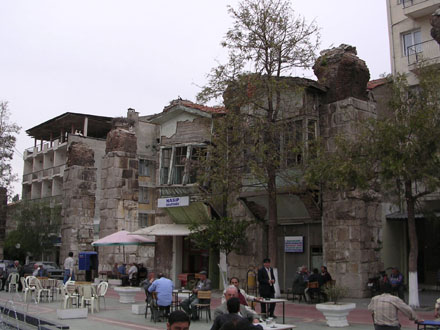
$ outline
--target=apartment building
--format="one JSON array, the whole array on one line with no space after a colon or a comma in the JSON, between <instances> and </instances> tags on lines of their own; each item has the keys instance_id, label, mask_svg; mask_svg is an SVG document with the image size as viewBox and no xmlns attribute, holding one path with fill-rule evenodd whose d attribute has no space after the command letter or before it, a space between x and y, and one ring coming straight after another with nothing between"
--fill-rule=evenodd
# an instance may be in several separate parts
<instances>
[{"instance_id":1,"label":"apartment building","mask_svg":"<svg viewBox=\"0 0 440 330\"><path fill-rule=\"evenodd\" d=\"M419 64L431 64L440 62L440 49L439 45L431 36L431 26L430 22L432 14L440 7L440 0L387 0L388 19L390 43L390 52L392 74L403 73L408 74L408 82L412 85L417 84L417 79L413 72Z\"/></svg>"}]
</instances>

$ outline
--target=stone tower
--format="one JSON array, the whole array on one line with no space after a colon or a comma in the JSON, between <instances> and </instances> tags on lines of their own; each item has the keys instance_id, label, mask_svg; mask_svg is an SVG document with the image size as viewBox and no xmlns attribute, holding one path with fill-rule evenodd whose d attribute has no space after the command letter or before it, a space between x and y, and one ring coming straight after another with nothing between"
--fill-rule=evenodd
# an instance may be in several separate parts
<instances>
[{"instance_id":1,"label":"stone tower","mask_svg":"<svg viewBox=\"0 0 440 330\"><path fill-rule=\"evenodd\" d=\"M69 147L67 154L67 166L64 171L63 180L63 199L62 216L61 233L62 241L60 255L61 262L65 259L71 250L77 258L79 251L93 250L91 244L93 241L93 221L95 210L96 176L97 170L94 166L94 151L84 143L72 142Z\"/></svg>"},{"instance_id":2,"label":"stone tower","mask_svg":"<svg viewBox=\"0 0 440 330\"><path fill-rule=\"evenodd\" d=\"M322 223L324 259L334 279L340 284L350 288L349 296L354 297L363 297L366 293L366 284L369 276L378 272L382 267L380 256L381 218L381 202L377 199L371 198L367 199L360 191L355 190L348 192L342 192L322 191L323 206ZM367 101L366 94L366 86L369 79L369 72L365 62L356 57L356 48L346 45L323 51L314 66L315 73L319 78L319 82L325 84L328 89L326 97L327 104L320 107L320 135L325 140L328 151L334 148L333 139L338 135L355 136L356 124L365 119L376 116L376 108L374 103Z\"/></svg>"}]
</instances>

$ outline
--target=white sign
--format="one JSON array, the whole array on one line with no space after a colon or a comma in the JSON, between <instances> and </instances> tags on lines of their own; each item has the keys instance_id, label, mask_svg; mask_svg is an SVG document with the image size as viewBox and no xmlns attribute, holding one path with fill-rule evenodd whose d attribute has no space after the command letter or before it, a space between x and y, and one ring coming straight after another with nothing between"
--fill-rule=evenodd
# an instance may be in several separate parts
<instances>
[{"instance_id":1,"label":"white sign","mask_svg":"<svg viewBox=\"0 0 440 330\"><path fill-rule=\"evenodd\" d=\"M187 206L189 205L189 196L184 196L183 197L179 197L159 198L158 201L158 208L178 207Z\"/></svg>"},{"instance_id":2,"label":"white sign","mask_svg":"<svg viewBox=\"0 0 440 330\"><path fill-rule=\"evenodd\" d=\"M303 236L286 236L285 239L285 252L293 252L300 253L304 252L303 245Z\"/></svg>"}]
</instances>

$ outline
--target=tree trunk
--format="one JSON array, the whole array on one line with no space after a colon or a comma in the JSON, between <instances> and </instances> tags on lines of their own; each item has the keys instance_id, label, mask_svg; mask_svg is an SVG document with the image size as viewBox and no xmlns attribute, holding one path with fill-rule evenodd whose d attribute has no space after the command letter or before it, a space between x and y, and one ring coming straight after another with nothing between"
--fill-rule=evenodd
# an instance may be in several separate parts
<instances>
[{"instance_id":1,"label":"tree trunk","mask_svg":"<svg viewBox=\"0 0 440 330\"><path fill-rule=\"evenodd\" d=\"M407 206L408 226L409 248L408 264L409 272L408 280L409 288L409 305L412 307L419 307L418 283L417 272L418 244L417 234L416 230L415 219L415 201L412 194L412 183L409 179L405 183L405 197Z\"/></svg>"},{"instance_id":2,"label":"tree trunk","mask_svg":"<svg viewBox=\"0 0 440 330\"><path fill-rule=\"evenodd\" d=\"M269 165L268 174L268 203L269 209L268 238L268 255L271 260L271 266L275 268L277 265L277 206L276 179L276 173L275 168Z\"/></svg>"}]
</instances>

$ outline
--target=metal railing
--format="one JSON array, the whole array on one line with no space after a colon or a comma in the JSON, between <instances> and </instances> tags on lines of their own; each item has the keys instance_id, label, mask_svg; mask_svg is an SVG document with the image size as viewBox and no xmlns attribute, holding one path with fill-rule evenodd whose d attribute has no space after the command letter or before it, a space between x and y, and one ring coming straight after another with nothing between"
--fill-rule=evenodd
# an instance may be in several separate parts
<instances>
[{"instance_id":1,"label":"metal railing","mask_svg":"<svg viewBox=\"0 0 440 330\"><path fill-rule=\"evenodd\" d=\"M404 8L408 8L410 7L418 4L421 3L428 1L429 0L402 0L403 9Z\"/></svg>"},{"instance_id":2,"label":"metal railing","mask_svg":"<svg viewBox=\"0 0 440 330\"><path fill-rule=\"evenodd\" d=\"M440 57L440 46L435 40L431 39L432 40L425 41L408 47L406 52L408 60L408 65L411 65L423 62L430 61L436 63Z\"/></svg>"}]
</instances>

